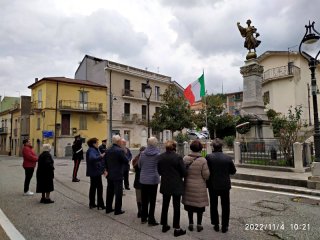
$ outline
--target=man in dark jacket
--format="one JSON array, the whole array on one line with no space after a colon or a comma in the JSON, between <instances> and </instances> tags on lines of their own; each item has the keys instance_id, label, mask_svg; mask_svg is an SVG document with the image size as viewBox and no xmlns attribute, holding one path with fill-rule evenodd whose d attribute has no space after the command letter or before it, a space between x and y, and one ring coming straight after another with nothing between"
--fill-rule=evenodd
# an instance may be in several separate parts
<instances>
[{"instance_id":1,"label":"man in dark jacket","mask_svg":"<svg viewBox=\"0 0 320 240\"><path fill-rule=\"evenodd\" d=\"M122 187L124 167L128 163L128 159L125 155L124 151L121 147L121 143L122 143L120 135L114 135L112 138L113 145L106 151L105 160L105 166L108 173L107 178L108 185L107 185L106 208L106 213L109 213L113 211L112 207L114 195L115 197L115 205L114 214L117 215L125 213L122 209L122 203L123 187Z\"/></svg>"},{"instance_id":2,"label":"man in dark jacket","mask_svg":"<svg viewBox=\"0 0 320 240\"><path fill-rule=\"evenodd\" d=\"M168 210L170 201L172 196L173 202L173 207L174 211L173 220L173 228L175 228L174 236L178 236L183 235L187 232L180 228L180 207L181 197L184 192L184 187L183 178L186 174L186 170L185 165L181 156L176 153L176 143L173 141L166 141L166 151L158 156L158 172L161 176L161 182L160 191L163 195L163 200L161 216L162 232L166 232L171 228L168 224Z\"/></svg>"},{"instance_id":3,"label":"man in dark jacket","mask_svg":"<svg viewBox=\"0 0 320 240\"><path fill-rule=\"evenodd\" d=\"M106 146L107 142L107 139L103 139L105 140L102 140L102 144L99 146L99 150L101 154L105 153L105 152L107 149L107 144Z\"/></svg>"},{"instance_id":4,"label":"man in dark jacket","mask_svg":"<svg viewBox=\"0 0 320 240\"><path fill-rule=\"evenodd\" d=\"M80 163L83 158L82 140L80 136L81 135L77 135L76 137L75 135L75 140L73 143L72 148L73 152L73 156L72 158L74 162L73 174L72 178L72 182L77 182L81 181L77 178L77 175Z\"/></svg>"},{"instance_id":5,"label":"man in dark jacket","mask_svg":"<svg viewBox=\"0 0 320 240\"><path fill-rule=\"evenodd\" d=\"M210 177L208 181L208 185L210 200L210 210L211 224L214 225L214 230L219 232L219 226L218 203L218 195L221 199L222 213L222 232L224 233L228 231L230 212L230 192L231 186L230 175L236 174L236 169L231 157L221 152L223 144L222 140L217 138L212 141L213 153L206 156L207 161L210 172Z\"/></svg>"}]
</instances>

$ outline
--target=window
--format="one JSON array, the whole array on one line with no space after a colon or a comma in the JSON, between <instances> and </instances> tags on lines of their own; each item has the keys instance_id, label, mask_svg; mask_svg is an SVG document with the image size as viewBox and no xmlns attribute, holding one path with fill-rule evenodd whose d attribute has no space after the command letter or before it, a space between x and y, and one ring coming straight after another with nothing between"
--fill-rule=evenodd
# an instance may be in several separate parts
<instances>
[{"instance_id":1,"label":"window","mask_svg":"<svg viewBox=\"0 0 320 240\"><path fill-rule=\"evenodd\" d=\"M147 109L146 105L142 105L141 112L143 121L144 120L146 120Z\"/></svg>"},{"instance_id":2,"label":"window","mask_svg":"<svg viewBox=\"0 0 320 240\"><path fill-rule=\"evenodd\" d=\"M146 84L144 83L142 83L141 86L142 98L145 98L145 90Z\"/></svg>"},{"instance_id":3,"label":"window","mask_svg":"<svg viewBox=\"0 0 320 240\"><path fill-rule=\"evenodd\" d=\"M79 107L80 109L84 109L87 110L88 106L88 92L86 91L79 91Z\"/></svg>"},{"instance_id":4,"label":"window","mask_svg":"<svg viewBox=\"0 0 320 240\"><path fill-rule=\"evenodd\" d=\"M37 118L37 130L40 130L41 122L40 118Z\"/></svg>"},{"instance_id":5,"label":"window","mask_svg":"<svg viewBox=\"0 0 320 240\"><path fill-rule=\"evenodd\" d=\"M155 112L158 113L160 112L160 107L155 107Z\"/></svg>"},{"instance_id":6,"label":"window","mask_svg":"<svg viewBox=\"0 0 320 240\"><path fill-rule=\"evenodd\" d=\"M86 115L80 115L79 120L79 130L87 130L87 119Z\"/></svg>"},{"instance_id":7,"label":"window","mask_svg":"<svg viewBox=\"0 0 320 240\"><path fill-rule=\"evenodd\" d=\"M242 94L238 93L236 94L235 95L235 101L240 101L241 99L241 95Z\"/></svg>"},{"instance_id":8,"label":"window","mask_svg":"<svg viewBox=\"0 0 320 240\"><path fill-rule=\"evenodd\" d=\"M128 79L124 80L124 95L126 96L130 96L130 80L126 80Z\"/></svg>"},{"instance_id":9,"label":"window","mask_svg":"<svg viewBox=\"0 0 320 240\"><path fill-rule=\"evenodd\" d=\"M130 115L130 103L124 103L124 111L125 115Z\"/></svg>"},{"instance_id":10,"label":"window","mask_svg":"<svg viewBox=\"0 0 320 240\"><path fill-rule=\"evenodd\" d=\"M130 103L124 103L124 109L123 120L125 121L129 121L131 120L130 111Z\"/></svg>"},{"instance_id":11,"label":"window","mask_svg":"<svg viewBox=\"0 0 320 240\"><path fill-rule=\"evenodd\" d=\"M42 89L38 90L38 106L36 107L41 108L42 108L42 90L40 90Z\"/></svg>"},{"instance_id":12,"label":"window","mask_svg":"<svg viewBox=\"0 0 320 240\"><path fill-rule=\"evenodd\" d=\"M128 130L124 130L124 138L127 142L128 144L130 140L130 131Z\"/></svg>"},{"instance_id":13,"label":"window","mask_svg":"<svg viewBox=\"0 0 320 240\"><path fill-rule=\"evenodd\" d=\"M160 87L156 86L155 87L155 100L160 101Z\"/></svg>"},{"instance_id":14,"label":"window","mask_svg":"<svg viewBox=\"0 0 320 240\"><path fill-rule=\"evenodd\" d=\"M264 93L263 96L264 105L266 105L270 103L270 96L269 91L268 91Z\"/></svg>"}]
</instances>

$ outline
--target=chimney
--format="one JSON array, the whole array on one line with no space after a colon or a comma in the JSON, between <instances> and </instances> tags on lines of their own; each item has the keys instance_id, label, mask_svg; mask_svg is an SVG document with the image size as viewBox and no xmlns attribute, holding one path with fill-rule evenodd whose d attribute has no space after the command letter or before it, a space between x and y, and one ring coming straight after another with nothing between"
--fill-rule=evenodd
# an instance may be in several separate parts
<instances>
[{"instance_id":1,"label":"chimney","mask_svg":"<svg viewBox=\"0 0 320 240\"><path fill-rule=\"evenodd\" d=\"M38 78L35 78L35 82L38 82Z\"/></svg>"}]
</instances>

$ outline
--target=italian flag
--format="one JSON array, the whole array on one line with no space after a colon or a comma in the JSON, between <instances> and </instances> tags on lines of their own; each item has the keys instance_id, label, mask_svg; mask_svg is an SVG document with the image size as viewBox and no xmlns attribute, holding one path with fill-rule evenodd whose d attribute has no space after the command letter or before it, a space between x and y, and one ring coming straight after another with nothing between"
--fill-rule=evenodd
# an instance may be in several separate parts
<instances>
[{"instance_id":1,"label":"italian flag","mask_svg":"<svg viewBox=\"0 0 320 240\"><path fill-rule=\"evenodd\" d=\"M184 95L187 100L189 101L190 105L193 105L194 102L197 101L201 100L201 97L205 96L205 87L204 72L197 80L187 86L187 87L184 91Z\"/></svg>"}]
</instances>

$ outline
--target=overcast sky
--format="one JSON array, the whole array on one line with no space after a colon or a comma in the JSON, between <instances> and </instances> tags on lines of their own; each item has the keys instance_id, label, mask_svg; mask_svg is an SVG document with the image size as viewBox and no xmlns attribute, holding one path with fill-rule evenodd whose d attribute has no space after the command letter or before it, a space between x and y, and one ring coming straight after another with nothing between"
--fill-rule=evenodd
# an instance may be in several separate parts
<instances>
[{"instance_id":1,"label":"overcast sky","mask_svg":"<svg viewBox=\"0 0 320 240\"><path fill-rule=\"evenodd\" d=\"M243 46L243 40L235 23L240 22L242 26L246 26L246 20L250 18L260 34L259 38L262 42L257 50L258 55L268 50L296 50L303 36L309 19L316 22L314 27L320 31L320 1L302 0L227 0L223 1L213 0L92 0L88 1L76 0L0 0L0 95L12 96L31 95L27 86L33 83L35 77L63 76L73 78L79 63L85 54L122 63L128 65L170 76L184 87L199 77L204 69L207 93L221 93L223 84L224 93L242 90L242 78L238 69L243 65L247 51Z\"/></svg>"}]
</instances>

